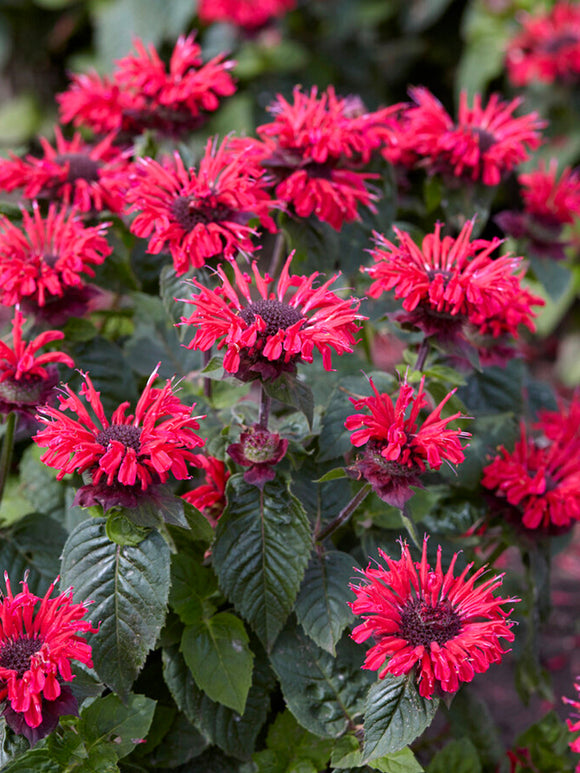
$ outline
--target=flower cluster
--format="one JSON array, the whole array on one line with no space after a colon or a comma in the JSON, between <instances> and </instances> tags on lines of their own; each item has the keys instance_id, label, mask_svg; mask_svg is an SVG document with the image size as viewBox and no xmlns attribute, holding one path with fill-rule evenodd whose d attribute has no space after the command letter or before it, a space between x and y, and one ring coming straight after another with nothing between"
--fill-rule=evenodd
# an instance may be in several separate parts
<instances>
[{"instance_id":1,"label":"flower cluster","mask_svg":"<svg viewBox=\"0 0 580 773\"><path fill-rule=\"evenodd\" d=\"M267 191L264 170L256 164L250 148L241 140L236 141L235 149L227 138L218 146L215 141L209 140L197 169L187 169L177 153L172 160L162 164L150 158L140 159L136 164L136 172L126 199L130 204L129 213L137 212L131 226L131 231L141 238L149 238L148 251L156 254L167 248L171 253L177 273L182 275L191 267L202 267L209 258L222 257L232 259L239 250L251 252L255 249L251 238L255 231L248 224L251 218L257 218L262 226L272 232L276 227L268 212L277 203L272 201Z\"/></svg>"},{"instance_id":2,"label":"flower cluster","mask_svg":"<svg viewBox=\"0 0 580 773\"><path fill-rule=\"evenodd\" d=\"M566 83L576 83L580 73L580 8L577 3L559 0L551 9L523 17L523 28L509 43L506 54L506 62L509 78L514 85L523 86L539 81L550 84L558 81Z\"/></svg>"},{"instance_id":3,"label":"flower cluster","mask_svg":"<svg viewBox=\"0 0 580 773\"><path fill-rule=\"evenodd\" d=\"M63 123L73 122L75 126L87 126L97 133L113 132L131 136L141 133L145 129L152 128L165 135L176 136L200 127L206 121L209 114L217 109L222 99L235 93L236 87L230 73L235 63L221 54L203 64L200 46L196 43L193 35L178 38L167 69L153 45L146 46L138 39L134 44L136 52L117 61L114 73L109 77L101 77L95 72L73 76L70 88L58 96Z\"/></svg>"},{"instance_id":4,"label":"flower cluster","mask_svg":"<svg viewBox=\"0 0 580 773\"><path fill-rule=\"evenodd\" d=\"M258 3L253 0L201 0L198 9L199 19L206 24L217 22L227 22L246 29L251 30L261 27L274 18L281 16L296 7L296 0L262 0Z\"/></svg>"},{"instance_id":5,"label":"flower cluster","mask_svg":"<svg viewBox=\"0 0 580 773\"><path fill-rule=\"evenodd\" d=\"M569 407L555 412L545 411L540 413L539 420L531 426L531 437L523 421L521 425L520 437L511 453L501 446L498 454L484 469L482 485L494 492L495 496L506 501L516 509L518 519L528 529L539 529L549 532L565 530L580 518L580 400L577 396Z\"/></svg>"},{"instance_id":6,"label":"flower cluster","mask_svg":"<svg viewBox=\"0 0 580 773\"><path fill-rule=\"evenodd\" d=\"M357 410L365 409L366 413L359 413L349 416L345 423L346 429L352 432L351 442L356 448L364 446L362 455L350 469L351 473L363 478L372 485L377 495L390 504L401 508L413 494L411 486L421 486L420 475L428 469L439 470L444 460L455 465L465 460L460 440L470 437L469 433L456 429L448 428L448 424L462 416L459 412L445 418L441 417L442 409L455 392L450 392L419 426L420 411L428 406L423 377L416 394L412 386L405 379L401 384L395 405L390 395L379 393L371 378L370 382L374 395L367 398L349 398Z\"/></svg>"},{"instance_id":7,"label":"flower cluster","mask_svg":"<svg viewBox=\"0 0 580 773\"><path fill-rule=\"evenodd\" d=\"M7 573L4 573L7 594L0 600L0 701L5 701L2 714L8 725L17 733L24 734L33 743L54 730L61 715L78 713L77 703L69 689L61 683L72 681L71 661L77 661L92 668L91 649L82 634L97 632L84 617L87 611L86 604L72 602L72 590L68 590L53 598L54 582L42 598L31 593L25 579L19 593L13 595Z\"/></svg>"},{"instance_id":8,"label":"flower cluster","mask_svg":"<svg viewBox=\"0 0 580 773\"><path fill-rule=\"evenodd\" d=\"M471 682L476 673L486 672L491 664L501 660L506 651L502 649L500 640L513 641L512 623L508 618L511 610L503 610L503 605L519 601L514 598L502 598L493 594L502 585L502 576L493 576L476 585L486 570L483 566L467 578L473 564L468 564L458 577L453 576L458 554L453 556L447 572L442 571L440 546L437 552L437 561L434 571L427 561L427 541L425 537L420 563L413 562L408 545L401 543L401 560L394 560L379 548L379 553L388 566L369 567L361 572L365 580L351 586L357 598L350 605L354 613L363 617L364 622L353 629L352 638L359 643L373 637L375 642L368 651L363 668L379 671L379 677L384 678L389 673L399 677L413 671L422 697L431 698L437 692L455 693L463 682Z\"/></svg>"},{"instance_id":9,"label":"flower cluster","mask_svg":"<svg viewBox=\"0 0 580 773\"><path fill-rule=\"evenodd\" d=\"M188 317L182 317L182 324L192 325L196 332L187 348L208 351L216 343L218 349L226 348L223 366L226 371L245 381L256 379L272 380L284 372L295 372L297 361L312 362L314 347L322 352L324 369L330 370L332 349L339 355L352 352L358 327L357 321L364 318L358 313L360 302L352 298L342 300L329 289L338 277L333 277L318 287L314 287L318 271L309 276L294 276L289 273L292 254L285 263L274 293L270 288L274 280L268 275L260 276L256 263L252 263L252 272L259 297L255 300L250 293L252 278L241 272L236 263L232 264L235 280L232 285L221 265L217 268L217 275L221 283L216 290L209 290L194 279L190 282L200 291L184 301L195 306L195 311Z\"/></svg>"}]
</instances>

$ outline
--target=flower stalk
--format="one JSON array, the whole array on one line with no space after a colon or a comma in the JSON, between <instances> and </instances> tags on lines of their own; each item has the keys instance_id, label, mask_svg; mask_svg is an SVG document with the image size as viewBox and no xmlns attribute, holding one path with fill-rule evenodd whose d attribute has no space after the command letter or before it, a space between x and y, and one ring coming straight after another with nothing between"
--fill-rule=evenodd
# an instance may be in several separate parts
<instances>
[{"instance_id":1,"label":"flower stalk","mask_svg":"<svg viewBox=\"0 0 580 773\"><path fill-rule=\"evenodd\" d=\"M320 531L315 531L314 539L316 543L321 543L333 533L348 522L351 516L368 495L372 489L371 484L366 483L340 512L338 516Z\"/></svg>"},{"instance_id":2,"label":"flower stalk","mask_svg":"<svg viewBox=\"0 0 580 773\"><path fill-rule=\"evenodd\" d=\"M14 443L14 438L17 419L16 412L12 411L6 417L4 438L0 455L0 504L1 504L11 465Z\"/></svg>"}]
</instances>

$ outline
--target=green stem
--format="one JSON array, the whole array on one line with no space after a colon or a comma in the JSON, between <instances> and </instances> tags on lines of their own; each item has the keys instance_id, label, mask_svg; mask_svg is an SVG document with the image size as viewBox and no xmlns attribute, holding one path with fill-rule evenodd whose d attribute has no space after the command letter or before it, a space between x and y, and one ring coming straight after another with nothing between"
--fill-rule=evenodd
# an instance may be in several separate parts
<instances>
[{"instance_id":1,"label":"green stem","mask_svg":"<svg viewBox=\"0 0 580 773\"><path fill-rule=\"evenodd\" d=\"M277 234L268 271L268 274L273 278L277 278L278 272L279 272L285 247L285 237L284 233L281 229Z\"/></svg>"},{"instance_id":2,"label":"green stem","mask_svg":"<svg viewBox=\"0 0 580 773\"><path fill-rule=\"evenodd\" d=\"M9 473L11 465L17 416L14 411L8 414L6 418L6 428L0 456L0 503L1 503Z\"/></svg>"},{"instance_id":3,"label":"green stem","mask_svg":"<svg viewBox=\"0 0 580 773\"><path fill-rule=\"evenodd\" d=\"M372 485L367 482L347 504L335 519L328 524L323 530L314 535L315 542L322 542L335 531L346 523L354 512L369 494L372 489Z\"/></svg>"},{"instance_id":4,"label":"green stem","mask_svg":"<svg viewBox=\"0 0 580 773\"><path fill-rule=\"evenodd\" d=\"M400 511L403 524L416 547L421 551L421 544L420 546L415 526L408 509L407 504L405 504Z\"/></svg>"},{"instance_id":5,"label":"green stem","mask_svg":"<svg viewBox=\"0 0 580 773\"><path fill-rule=\"evenodd\" d=\"M212 381L210 378L204 377L204 394L207 399L211 401L212 393ZM208 349L208 350L203 352L203 368L207 367L211 359L212 353L212 348Z\"/></svg>"},{"instance_id":6,"label":"green stem","mask_svg":"<svg viewBox=\"0 0 580 773\"><path fill-rule=\"evenodd\" d=\"M258 426L267 431L271 404L271 398L266 391L262 382L261 385L260 403L259 412Z\"/></svg>"},{"instance_id":7,"label":"green stem","mask_svg":"<svg viewBox=\"0 0 580 773\"><path fill-rule=\"evenodd\" d=\"M415 370L421 372L425 365L430 349L430 345L429 338L425 337L421 343L418 351L417 360L415 366Z\"/></svg>"}]
</instances>

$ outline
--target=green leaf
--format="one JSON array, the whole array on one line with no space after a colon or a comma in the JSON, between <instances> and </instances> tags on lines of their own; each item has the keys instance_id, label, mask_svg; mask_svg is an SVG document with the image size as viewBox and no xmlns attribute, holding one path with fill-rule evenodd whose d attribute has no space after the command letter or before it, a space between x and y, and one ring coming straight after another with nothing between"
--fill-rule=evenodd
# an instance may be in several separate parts
<instances>
[{"instance_id":1,"label":"green leaf","mask_svg":"<svg viewBox=\"0 0 580 773\"><path fill-rule=\"evenodd\" d=\"M484 413L513 412L519 416L523 409L522 386L524 374L524 364L519 360L512 358L504 368L494 366L486 368L483 372L474 372L470 377L466 385L458 390L458 396L473 414L479 416Z\"/></svg>"},{"instance_id":2,"label":"green leaf","mask_svg":"<svg viewBox=\"0 0 580 773\"><path fill-rule=\"evenodd\" d=\"M143 695L130 694L124 703L117 695L110 694L102 698L98 698L82 711L78 728L81 735L88 747L104 744L111 744L117 758L121 758L129 754L140 740L146 737L152 721L155 708L155 701Z\"/></svg>"},{"instance_id":3,"label":"green leaf","mask_svg":"<svg viewBox=\"0 0 580 773\"><path fill-rule=\"evenodd\" d=\"M51 752L47 749L43 748L41 749L33 749L2 767L2 773L33 773L63 773L63 769L59 763L52 759Z\"/></svg>"},{"instance_id":4,"label":"green leaf","mask_svg":"<svg viewBox=\"0 0 580 773\"><path fill-rule=\"evenodd\" d=\"M352 484L350 479L345 478L320 483L315 479L320 477L320 473L326 465L317 465L311 456L303 460L298 474L294 475L291 484L292 493L299 499L313 525L327 523L335 518L352 496Z\"/></svg>"},{"instance_id":5,"label":"green leaf","mask_svg":"<svg viewBox=\"0 0 580 773\"><path fill-rule=\"evenodd\" d=\"M280 681L282 691L288 707L301 725L316 734L325 737L339 737L350 723L356 724L362 713L365 694L373 675L361 668L364 652L349 638L341 640L336 647L336 657L321 649L298 627L289 627L281 633L271 654L272 666Z\"/></svg>"},{"instance_id":6,"label":"green leaf","mask_svg":"<svg viewBox=\"0 0 580 773\"><path fill-rule=\"evenodd\" d=\"M128 545L135 546L144 540L150 530L146 527L139 526L134 523L121 511L118 511L110 513L107 517L105 529L108 539L117 544L123 546Z\"/></svg>"},{"instance_id":7,"label":"green leaf","mask_svg":"<svg viewBox=\"0 0 580 773\"><path fill-rule=\"evenodd\" d=\"M486 703L472 691L464 688L457 692L449 709L448 714L450 720L452 733L457 738L468 737L475 747L477 751L484 770L495 769L500 766L505 758L505 750L497 727Z\"/></svg>"},{"instance_id":8,"label":"green leaf","mask_svg":"<svg viewBox=\"0 0 580 773\"><path fill-rule=\"evenodd\" d=\"M569 747L571 736L566 724L554 711L550 711L539 721L534 724L518 737L515 743L516 747L523 747L529 751L533 765L537 770L558 773L568 773L577 762L577 755L572 753Z\"/></svg>"},{"instance_id":9,"label":"green leaf","mask_svg":"<svg viewBox=\"0 0 580 773\"><path fill-rule=\"evenodd\" d=\"M364 757L366 762L400 750L417 738L430 724L434 717L439 703L438 699L426 699L419 695L412 677L406 676L398 677L388 674L372 686L369 692L366 705L364 726L365 732Z\"/></svg>"},{"instance_id":10,"label":"green leaf","mask_svg":"<svg viewBox=\"0 0 580 773\"><path fill-rule=\"evenodd\" d=\"M171 606L185 624L197 623L201 617L210 617L215 611L215 606L210 600L218 591L217 579L210 568L201 566L191 556L184 554L172 555L171 576L172 580L169 601Z\"/></svg>"},{"instance_id":11,"label":"green leaf","mask_svg":"<svg viewBox=\"0 0 580 773\"><path fill-rule=\"evenodd\" d=\"M227 491L228 505L218 524L212 555L214 566L221 588L239 612L251 624L266 648L271 648L294 604L307 563L311 545L311 537L307 518L298 500L290 494L285 483L277 479L266 484L262 490L245 482L242 474L230 477Z\"/></svg>"},{"instance_id":12,"label":"green leaf","mask_svg":"<svg viewBox=\"0 0 580 773\"><path fill-rule=\"evenodd\" d=\"M274 770L283 773L291 773L295 771L310 770L317 771L326 769L333 745L333 741L329 739L321 739L306 730L297 723L291 712L287 710L278 715L269 730L266 743L267 749L254 755L253 760L258 766L258 771L268 772Z\"/></svg>"},{"instance_id":13,"label":"green leaf","mask_svg":"<svg viewBox=\"0 0 580 773\"><path fill-rule=\"evenodd\" d=\"M169 730L163 736L159 744L144 758L147 765L154 770L164 770L168 768L177 768L181 765L185 765L200 755L208 746L209 742L192 724L182 712L178 713L172 708L172 712L175 716ZM151 733L146 740L145 748L151 744ZM153 724L153 729L157 720L157 712Z\"/></svg>"},{"instance_id":14,"label":"green leaf","mask_svg":"<svg viewBox=\"0 0 580 773\"><path fill-rule=\"evenodd\" d=\"M559 262L549 258L543 258L532 255L530 257L530 265L536 277L541 283L554 302L557 302L566 292L572 282L572 274L570 270Z\"/></svg>"},{"instance_id":15,"label":"green leaf","mask_svg":"<svg viewBox=\"0 0 580 773\"><path fill-rule=\"evenodd\" d=\"M36 512L48 515L60 520L65 507L66 485L62 482L56 480L57 471L49 467L40 461L40 457L46 450L33 443L27 447L22 457L20 468L21 490Z\"/></svg>"},{"instance_id":16,"label":"green leaf","mask_svg":"<svg viewBox=\"0 0 580 773\"><path fill-rule=\"evenodd\" d=\"M296 602L296 615L305 632L323 649L334 655L336 644L340 639L345 628L355 620L348 603L354 599L349 584L359 565L349 554L338 551L319 552L315 551L305 574Z\"/></svg>"},{"instance_id":17,"label":"green leaf","mask_svg":"<svg viewBox=\"0 0 580 773\"><path fill-rule=\"evenodd\" d=\"M310 426L312 428L314 407L314 400L310 387L300 380L294 374L283 373L275 381L269 382L263 382L263 388L269 396L283 403L290 405L303 413L306 417Z\"/></svg>"},{"instance_id":18,"label":"green leaf","mask_svg":"<svg viewBox=\"0 0 580 773\"><path fill-rule=\"evenodd\" d=\"M318 484L335 480L342 479L348 477L346 471L345 467L337 467L339 468L334 468L313 482Z\"/></svg>"},{"instance_id":19,"label":"green leaf","mask_svg":"<svg viewBox=\"0 0 580 773\"><path fill-rule=\"evenodd\" d=\"M99 632L88 637L93 648L93 663L99 677L117 693L126 694L140 670L149 651L153 646L164 622L169 588L170 550L158 533L154 532L136 546L122 546L109 542L105 532L105 518L85 520L72 532L64 547L61 572L62 587L73 586L76 599L94 601L91 611L92 620L101 622Z\"/></svg>"},{"instance_id":20,"label":"green leaf","mask_svg":"<svg viewBox=\"0 0 580 773\"><path fill-rule=\"evenodd\" d=\"M96 390L101 393L101 400L108 416L124 401L135 403L138 396L136 382L121 350L117 345L100 336L85 342L82 342L72 347L72 354L78 371L88 372ZM76 372L68 382L73 391L79 391L83 380Z\"/></svg>"},{"instance_id":21,"label":"green leaf","mask_svg":"<svg viewBox=\"0 0 580 773\"><path fill-rule=\"evenodd\" d=\"M481 773L482 769L481 762L476 749L471 741L467 737L450 741L443 749L436 753L427 769L427 773L449 773L450 770L454 773Z\"/></svg>"},{"instance_id":22,"label":"green leaf","mask_svg":"<svg viewBox=\"0 0 580 773\"><path fill-rule=\"evenodd\" d=\"M415 757L412 751L408 746L398 751L369 762L369 767L375 770L381 771L383 773L423 773L423 769ZM474 769L473 773L477 773Z\"/></svg>"},{"instance_id":23,"label":"green leaf","mask_svg":"<svg viewBox=\"0 0 580 773\"><path fill-rule=\"evenodd\" d=\"M330 763L334 768L345 769L360 767L362 764L362 751L358 739L352 735L345 735L340 738L336 742L331 755Z\"/></svg>"},{"instance_id":24,"label":"green leaf","mask_svg":"<svg viewBox=\"0 0 580 773\"><path fill-rule=\"evenodd\" d=\"M181 650L198 686L213 700L243 714L247 696L252 682L253 655L249 647L249 637L241 620L231 613L219 612L211 617L202 620L185 628L181 643Z\"/></svg>"}]
</instances>

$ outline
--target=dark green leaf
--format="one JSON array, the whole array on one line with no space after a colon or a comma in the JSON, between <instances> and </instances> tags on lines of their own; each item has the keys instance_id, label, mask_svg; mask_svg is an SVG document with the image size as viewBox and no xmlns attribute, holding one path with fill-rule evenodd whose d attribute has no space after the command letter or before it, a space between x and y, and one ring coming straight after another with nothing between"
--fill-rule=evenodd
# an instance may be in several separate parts
<instances>
[{"instance_id":1,"label":"dark green leaf","mask_svg":"<svg viewBox=\"0 0 580 773\"><path fill-rule=\"evenodd\" d=\"M99 336L86 342L82 342L73 347L72 355L77 369L88 373L97 391L101 392L101 398L105 411L109 416L123 401L136 402L137 396L137 387L131 371L120 348L109 340ZM81 383L80 375L74 374L68 383L73 391L79 391Z\"/></svg>"},{"instance_id":2,"label":"dark green leaf","mask_svg":"<svg viewBox=\"0 0 580 773\"><path fill-rule=\"evenodd\" d=\"M323 524L335 519L352 496L352 484L350 479L341 479L319 483L315 479L320 477L320 473L326 465L317 465L311 457L307 457L303 462L298 473L294 475L291 484L292 493L299 499L313 525Z\"/></svg>"},{"instance_id":3,"label":"dark green leaf","mask_svg":"<svg viewBox=\"0 0 580 773\"><path fill-rule=\"evenodd\" d=\"M303 413L306 417L310 427L312 427L314 406L313 396L310 387L298 379L295 375L284 373L274 381L270 382L264 382L263 386L267 394L271 397L285 404L290 405Z\"/></svg>"},{"instance_id":4,"label":"dark green leaf","mask_svg":"<svg viewBox=\"0 0 580 773\"><path fill-rule=\"evenodd\" d=\"M296 601L296 615L305 632L323 649L334 655L336 645L346 627L353 622L354 618L348 603L354 599L349 585L359 565L349 554L338 551L319 552L315 551L311 559Z\"/></svg>"},{"instance_id":5,"label":"dark green leaf","mask_svg":"<svg viewBox=\"0 0 580 773\"><path fill-rule=\"evenodd\" d=\"M61 574L63 587L73 586L76 600L94 600L90 615L94 621L100 621L100 631L89 637L93 648L93 662L99 677L119 694L126 694L142 666L149 651L153 646L164 621L169 587L169 549L158 533L153 532L137 546L120 546L110 542L105 534L105 519L91 519L80 524L71 534L64 547Z\"/></svg>"},{"instance_id":6,"label":"dark green leaf","mask_svg":"<svg viewBox=\"0 0 580 773\"><path fill-rule=\"evenodd\" d=\"M124 703L115 694L110 694L102 698L98 698L82 711L78 728L83 740L89 748L94 745L111 744L117 758L121 758L127 755L141 739L146 737L153 718L156 702L143 695L130 694Z\"/></svg>"},{"instance_id":7,"label":"dark green leaf","mask_svg":"<svg viewBox=\"0 0 580 773\"><path fill-rule=\"evenodd\" d=\"M566 292L572 280L572 275L569 269L556 260L549 258L542 258L532 255L530 257L530 265L536 277L541 283L552 299L556 301Z\"/></svg>"},{"instance_id":8,"label":"dark green leaf","mask_svg":"<svg viewBox=\"0 0 580 773\"><path fill-rule=\"evenodd\" d=\"M578 759L576 754L571 753L569 746L571 738L570 733L566 725L557 715L554 711L549 711L541 720L534 724L516 739L516 747L522 747L528 750L533 764L536 770L557 773L567 773L572 770Z\"/></svg>"},{"instance_id":9,"label":"dark green leaf","mask_svg":"<svg viewBox=\"0 0 580 773\"><path fill-rule=\"evenodd\" d=\"M168 731L164 734L160 743L146 758L147 763L155 770L169 768L174 768L187 763L201 754L208 747L209 742L190 722L183 713L177 713ZM151 736L148 736L146 747L150 744ZM158 720L155 714L154 724Z\"/></svg>"},{"instance_id":10,"label":"dark green leaf","mask_svg":"<svg viewBox=\"0 0 580 773\"><path fill-rule=\"evenodd\" d=\"M275 721L269 730L267 738L267 749L254 755L253 760L258 764L258 771L270 771L274 769L283 773L291 773L295 771L310 770L318 771L326 768L334 742L329 739L321 739L306 730L298 724L290 711L287 710L277 716ZM274 761L275 768L271 767Z\"/></svg>"},{"instance_id":11,"label":"dark green leaf","mask_svg":"<svg viewBox=\"0 0 580 773\"><path fill-rule=\"evenodd\" d=\"M318 484L345 478L348 477L346 471L345 467L337 467L339 468L334 468L313 482Z\"/></svg>"},{"instance_id":12,"label":"dark green leaf","mask_svg":"<svg viewBox=\"0 0 580 773\"><path fill-rule=\"evenodd\" d=\"M63 482L56 480L57 471L49 467L40 461L40 456L47 450L32 443L24 452L20 465L21 490L36 512L45 514L61 520L65 508L66 486Z\"/></svg>"},{"instance_id":13,"label":"dark green leaf","mask_svg":"<svg viewBox=\"0 0 580 773\"><path fill-rule=\"evenodd\" d=\"M470 690L463 687L455 696L448 712L453 735L457 738L468 737L475 747L477 751L484 770L490 769L495 770L505 758L505 750L498 731L487 705L484 701Z\"/></svg>"},{"instance_id":14,"label":"dark green leaf","mask_svg":"<svg viewBox=\"0 0 580 773\"><path fill-rule=\"evenodd\" d=\"M307 518L298 500L290 494L285 484L278 479L266 484L263 491L245 482L242 475L234 475L229 480L227 493L228 505L218 524L212 558L221 588L235 606L238 612L249 621L266 647L271 647L293 606L308 560L311 544L311 537Z\"/></svg>"},{"instance_id":15,"label":"dark green leaf","mask_svg":"<svg viewBox=\"0 0 580 773\"><path fill-rule=\"evenodd\" d=\"M191 556L184 554L172 555L172 581L169 600L171 606L185 624L197 623L202 617L210 617L215 611L215 606L210 600L218 591L217 580L211 568L201 566Z\"/></svg>"},{"instance_id":16,"label":"dark green leaf","mask_svg":"<svg viewBox=\"0 0 580 773\"><path fill-rule=\"evenodd\" d=\"M519 360L513 359L508 362L505 368L495 367L486 368L483 372L475 372L470 376L466 385L458 390L457 394L472 414L478 416L488 413L512 412L519 416L523 411L522 384L524 373L524 364Z\"/></svg>"},{"instance_id":17,"label":"dark green leaf","mask_svg":"<svg viewBox=\"0 0 580 773\"><path fill-rule=\"evenodd\" d=\"M364 725L365 732L364 755L365 761L371 761L402 749L418 737L429 726L435 715L439 701L435 698L428 700L419 695L413 679L408 676L397 677L388 674L372 686L369 692L366 705Z\"/></svg>"},{"instance_id":18,"label":"dark green leaf","mask_svg":"<svg viewBox=\"0 0 580 773\"><path fill-rule=\"evenodd\" d=\"M134 523L121 511L109 513L106 522L106 534L109 540L119 545L128 545L135 546L144 540L150 530L145 527L139 526Z\"/></svg>"},{"instance_id":19,"label":"dark green leaf","mask_svg":"<svg viewBox=\"0 0 580 773\"><path fill-rule=\"evenodd\" d=\"M436 753L427 769L427 773L449 773L450 770L454 773L481 773L482 769L480 760L476 749L472 743L468 738L463 738L450 741L442 750Z\"/></svg>"}]
</instances>

